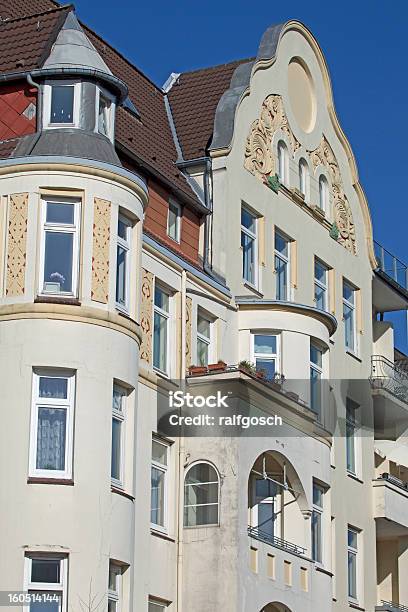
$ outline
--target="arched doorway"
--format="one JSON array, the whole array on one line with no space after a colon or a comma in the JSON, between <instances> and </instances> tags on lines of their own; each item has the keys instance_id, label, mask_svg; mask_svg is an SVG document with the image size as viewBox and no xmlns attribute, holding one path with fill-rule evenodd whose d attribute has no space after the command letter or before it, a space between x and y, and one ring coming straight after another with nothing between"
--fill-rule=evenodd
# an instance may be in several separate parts
<instances>
[{"instance_id":1,"label":"arched doorway","mask_svg":"<svg viewBox=\"0 0 408 612\"><path fill-rule=\"evenodd\" d=\"M276 602L272 603L267 604L264 608L262 608L260 612L291 612L289 608L283 604Z\"/></svg>"}]
</instances>

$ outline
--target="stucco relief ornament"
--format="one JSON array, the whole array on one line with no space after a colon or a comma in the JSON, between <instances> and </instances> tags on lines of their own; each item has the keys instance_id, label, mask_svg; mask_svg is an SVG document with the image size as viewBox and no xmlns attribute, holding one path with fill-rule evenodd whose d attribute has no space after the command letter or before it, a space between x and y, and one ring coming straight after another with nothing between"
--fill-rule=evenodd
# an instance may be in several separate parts
<instances>
[{"instance_id":1,"label":"stucco relief ornament","mask_svg":"<svg viewBox=\"0 0 408 612\"><path fill-rule=\"evenodd\" d=\"M337 241L354 254L356 253L355 228L351 208L343 189L340 170L337 160L327 140L323 137L319 146L313 151L309 152L311 160L314 170L321 165L325 167L331 180L333 203L334 219L334 223L338 231L338 236Z\"/></svg>"},{"instance_id":2,"label":"stucco relief ornament","mask_svg":"<svg viewBox=\"0 0 408 612\"><path fill-rule=\"evenodd\" d=\"M301 145L294 136L290 127L285 113L282 99L280 95L272 94L265 99L261 108L260 118L252 123L250 131L246 143L244 167L267 185L268 177L276 173L276 164L275 159L272 153L272 139L275 132L280 129L286 136L290 144L293 154Z\"/></svg>"}]
</instances>

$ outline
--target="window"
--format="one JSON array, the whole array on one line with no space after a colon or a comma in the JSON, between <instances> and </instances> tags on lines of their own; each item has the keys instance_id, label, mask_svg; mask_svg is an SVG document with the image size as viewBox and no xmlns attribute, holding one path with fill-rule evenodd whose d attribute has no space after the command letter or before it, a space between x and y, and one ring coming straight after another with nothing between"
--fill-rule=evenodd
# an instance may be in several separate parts
<instances>
[{"instance_id":1,"label":"window","mask_svg":"<svg viewBox=\"0 0 408 612\"><path fill-rule=\"evenodd\" d=\"M343 281L343 314L345 334L345 345L348 350L354 353L356 352L356 328L355 305L355 288L346 281Z\"/></svg>"},{"instance_id":2,"label":"window","mask_svg":"<svg viewBox=\"0 0 408 612\"><path fill-rule=\"evenodd\" d=\"M322 262L319 259L315 258L314 267L314 297L317 308L327 311L328 309L328 267Z\"/></svg>"},{"instance_id":3,"label":"window","mask_svg":"<svg viewBox=\"0 0 408 612\"><path fill-rule=\"evenodd\" d=\"M31 612L64 612L67 608L67 557L55 556L50 556L43 554L29 555L25 557L25 590L32 594L37 594L43 596L45 601L35 601L30 604L29 608Z\"/></svg>"},{"instance_id":4,"label":"window","mask_svg":"<svg viewBox=\"0 0 408 612\"><path fill-rule=\"evenodd\" d=\"M257 372L263 372L266 379L269 380L274 380L275 376L278 372L278 336L265 334L257 334L253 336L253 356Z\"/></svg>"},{"instance_id":5,"label":"window","mask_svg":"<svg viewBox=\"0 0 408 612\"><path fill-rule=\"evenodd\" d=\"M311 525L312 531L312 559L318 563L322 563L322 531L323 527L322 523L323 515L323 503L324 489L319 485L313 482L313 502L312 521Z\"/></svg>"},{"instance_id":6,"label":"window","mask_svg":"<svg viewBox=\"0 0 408 612\"><path fill-rule=\"evenodd\" d=\"M325 176L321 175L319 178L319 206L322 211L328 212L329 196L329 188L327 180Z\"/></svg>"},{"instance_id":7,"label":"window","mask_svg":"<svg viewBox=\"0 0 408 612\"><path fill-rule=\"evenodd\" d=\"M309 198L309 168L306 160L302 158L299 162L299 186L301 193L304 195L306 202Z\"/></svg>"},{"instance_id":8,"label":"window","mask_svg":"<svg viewBox=\"0 0 408 612\"><path fill-rule=\"evenodd\" d=\"M44 103L43 124L45 128L61 128L65 127L70 128L75 127L79 127L79 112L81 93L81 82L64 79L46 83L44 87Z\"/></svg>"},{"instance_id":9,"label":"window","mask_svg":"<svg viewBox=\"0 0 408 612\"><path fill-rule=\"evenodd\" d=\"M111 478L114 485L122 487L123 481L123 450L125 410L126 404L127 390L114 382L113 388L112 401L112 429L111 460Z\"/></svg>"},{"instance_id":10,"label":"window","mask_svg":"<svg viewBox=\"0 0 408 612\"><path fill-rule=\"evenodd\" d=\"M278 484L269 478L265 478L262 476L256 476L253 482L254 490L254 504L252 508L253 520L257 529L261 534L270 538L274 538L279 532L279 527L278 523L280 511L280 489Z\"/></svg>"},{"instance_id":11,"label":"window","mask_svg":"<svg viewBox=\"0 0 408 612\"><path fill-rule=\"evenodd\" d=\"M122 570L121 566L110 561L109 566L108 589L108 612L120 612L121 592L121 584Z\"/></svg>"},{"instance_id":12,"label":"window","mask_svg":"<svg viewBox=\"0 0 408 612\"><path fill-rule=\"evenodd\" d=\"M289 161L288 150L285 143L279 140L277 149L278 153L278 174L279 180L281 184L288 185L289 181Z\"/></svg>"},{"instance_id":13,"label":"window","mask_svg":"<svg viewBox=\"0 0 408 612\"><path fill-rule=\"evenodd\" d=\"M166 608L167 608L167 604L161 603L155 601L149 600L148 605L148 612L165 612Z\"/></svg>"},{"instance_id":14,"label":"window","mask_svg":"<svg viewBox=\"0 0 408 612\"><path fill-rule=\"evenodd\" d=\"M354 529L348 526L348 596L352 599L357 600L358 593L357 592L357 574L358 552L358 532Z\"/></svg>"},{"instance_id":15,"label":"window","mask_svg":"<svg viewBox=\"0 0 408 612\"><path fill-rule=\"evenodd\" d=\"M185 478L184 499L184 526L189 527L194 527L204 525L217 525L219 518L219 481L218 474L214 467L208 463L200 462L192 466L188 471Z\"/></svg>"},{"instance_id":16,"label":"window","mask_svg":"<svg viewBox=\"0 0 408 612\"><path fill-rule=\"evenodd\" d=\"M33 372L33 402L31 424L30 466L30 475L51 478L70 478L72 473L73 421L75 389L75 373L58 370L39 370Z\"/></svg>"},{"instance_id":17,"label":"window","mask_svg":"<svg viewBox=\"0 0 408 612\"><path fill-rule=\"evenodd\" d=\"M179 243L180 242L181 224L181 206L176 202L170 199L169 203L167 225L167 233L170 238Z\"/></svg>"},{"instance_id":18,"label":"window","mask_svg":"<svg viewBox=\"0 0 408 612\"><path fill-rule=\"evenodd\" d=\"M100 93L99 95L98 110L98 132L103 135L110 138L112 133L112 111L111 109L112 105L111 100L107 97Z\"/></svg>"},{"instance_id":19,"label":"window","mask_svg":"<svg viewBox=\"0 0 408 612\"><path fill-rule=\"evenodd\" d=\"M168 445L158 440L152 439L152 446L151 484L151 523L153 526L163 530L166 528L167 498L167 480L168 458Z\"/></svg>"},{"instance_id":20,"label":"window","mask_svg":"<svg viewBox=\"0 0 408 612\"><path fill-rule=\"evenodd\" d=\"M170 296L160 287L156 284L154 295L154 323L153 346L153 368L167 375L168 371L168 348L169 344L168 340L169 332L169 316L170 318L169 308Z\"/></svg>"},{"instance_id":21,"label":"window","mask_svg":"<svg viewBox=\"0 0 408 612\"><path fill-rule=\"evenodd\" d=\"M116 303L119 308L126 310L129 308L130 265L131 229L131 221L125 217L120 213L118 218L117 239L117 251L116 274Z\"/></svg>"},{"instance_id":22,"label":"window","mask_svg":"<svg viewBox=\"0 0 408 612\"><path fill-rule=\"evenodd\" d=\"M316 414L319 421L321 419L322 403L322 361L323 351L312 342L310 345L310 407Z\"/></svg>"},{"instance_id":23,"label":"window","mask_svg":"<svg viewBox=\"0 0 408 612\"><path fill-rule=\"evenodd\" d=\"M352 474L356 475L356 442L357 420L357 415L358 405L347 397L346 404L346 461L347 471Z\"/></svg>"},{"instance_id":24,"label":"window","mask_svg":"<svg viewBox=\"0 0 408 612\"><path fill-rule=\"evenodd\" d=\"M212 321L205 316L198 310L197 319L197 365L202 366L207 366L212 358L211 351L212 322Z\"/></svg>"},{"instance_id":25,"label":"window","mask_svg":"<svg viewBox=\"0 0 408 612\"><path fill-rule=\"evenodd\" d=\"M79 245L80 201L72 199L48 198L42 201L42 230L40 264L40 293L67 296L76 296L78 291Z\"/></svg>"},{"instance_id":26,"label":"window","mask_svg":"<svg viewBox=\"0 0 408 612\"><path fill-rule=\"evenodd\" d=\"M290 243L289 239L279 232L275 230L275 262L276 284L276 299L282 301L288 301L290 298Z\"/></svg>"},{"instance_id":27,"label":"window","mask_svg":"<svg viewBox=\"0 0 408 612\"><path fill-rule=\"evenodd\" d=\"M241 212L241 246L243 253L243 269L242 273L244 281L256 287L257 283L257 220L255 216L249 212L246 208L242 207Z\"/></svg>"}]
</instances>

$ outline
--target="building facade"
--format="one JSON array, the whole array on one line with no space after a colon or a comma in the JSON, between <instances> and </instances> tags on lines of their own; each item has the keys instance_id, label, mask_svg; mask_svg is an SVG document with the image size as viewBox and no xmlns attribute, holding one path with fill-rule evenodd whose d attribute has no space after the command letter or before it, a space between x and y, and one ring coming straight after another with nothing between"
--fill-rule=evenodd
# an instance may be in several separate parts
<instances>
[{"instance_id":1,"label":"building facade","mask_svg":"<svg viewBox=\"0 0 408 612\"><path fill-rule=\"evenodd\" d=\"M394 348L393 328L383 314L408 307L407 267L374 241L369 209L358 175L353 153L336 116L328 71L322 51L310 31L297 20L268 28L254 58L171 76L161 89L77 18L73 6L59 6L51 0L25 0L0 7L0 394L5 420L0 432L0 589L18 598L1 601L7 608L167 612L299 612L316 610L405 610L408 603L408 450L406 439L408 400L407 357ZM176 390L209 393L233 384L250 415L275 418L274 428L215 436L205 428L197 435L172 435L163 424L161 407ZM21 591L31 593L31 605L18 599Z\"/></svg>"}]
</instances>

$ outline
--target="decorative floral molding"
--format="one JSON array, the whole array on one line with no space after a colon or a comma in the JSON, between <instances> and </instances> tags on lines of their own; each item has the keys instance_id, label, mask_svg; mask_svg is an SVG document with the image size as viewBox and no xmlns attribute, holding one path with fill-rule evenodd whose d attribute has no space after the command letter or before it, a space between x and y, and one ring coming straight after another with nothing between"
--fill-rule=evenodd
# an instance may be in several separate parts
<instances>
[{"instance_id":1,"label":"decorative floral molding","mask_svg":"<svg viewBox=\"0 0 408 612\"><path fill-rule=\"evenodd\" d=\"M17 194L11 194L9 198L9 210L8 231L7 252L6 275L6 296L17 296L24 295L25 287L26 255L27 226L28 214L28 193L21 193Z\"/></svg>"},{"instance_id":2,"label":"decorative floral molding","mask_svg":"<svg viewBox=\"0 0 408 612\"><path fill-rule=\"evenodd\" d=\"M319 165L323 165L326 169L331 180L333 201L334 223L338 232L338 236L337 241L354 254L356 253L355 228L351 208L343 189L341 175L337 160L328 142L323 135L321 143L314 151L309 151L309 155L314 171Z\"/></svg>"},{"instance_id":3,"label":"decorative floral molding","mask_svg":"<svg viewBox=\"0 0 408 612\"><path fill-rule=\"evenodd\" d=\"M186 369L192 365L192 297L186 297L186 322L185 339L186 347L185 345L186 357Z\"/></svg>"},{"instance_id":4,"label":"decorative floral molding","mask_svg":"<svg viewBox=\"0 0 408 612\"><path fill-rule=\"evenodd\" d=\"M98 198L94 198L93 238L92 267L91 299L103 303L108 303L109 293L109 260L110 238L111 202Z\"/></svg>"},{"instance_id":5,"label":"decorative floral molding","mask_svg":"<svg viewBox=\"0 0 408 612\"><path fill-rule=\"evenodd\" d=\"M140 358L149 364L152 364L152 342L153 320L153 306L154 274L142 268L141 306L141 314L140 323L142 334L142 340L140 350Z\"/></svg>"},{"instance_id":6,"label":"decorative floral molding","mask_svg":"<svg viewBox=\"0 0 408 612\"><path fill-rule=\"evenodd\" d=\"M286 135L292 150L292 155L301 146L295 137L289 125L285 112L281 96L273 94L268 96L263 102L261 110L260 118L252 123L250 132L246 140L245 158L244 167L264 182L267 182L269 176L276 174L276 165L275 158L272 153L272 139L275 132L280 129Z\"/></svg>"}]
</instances>

